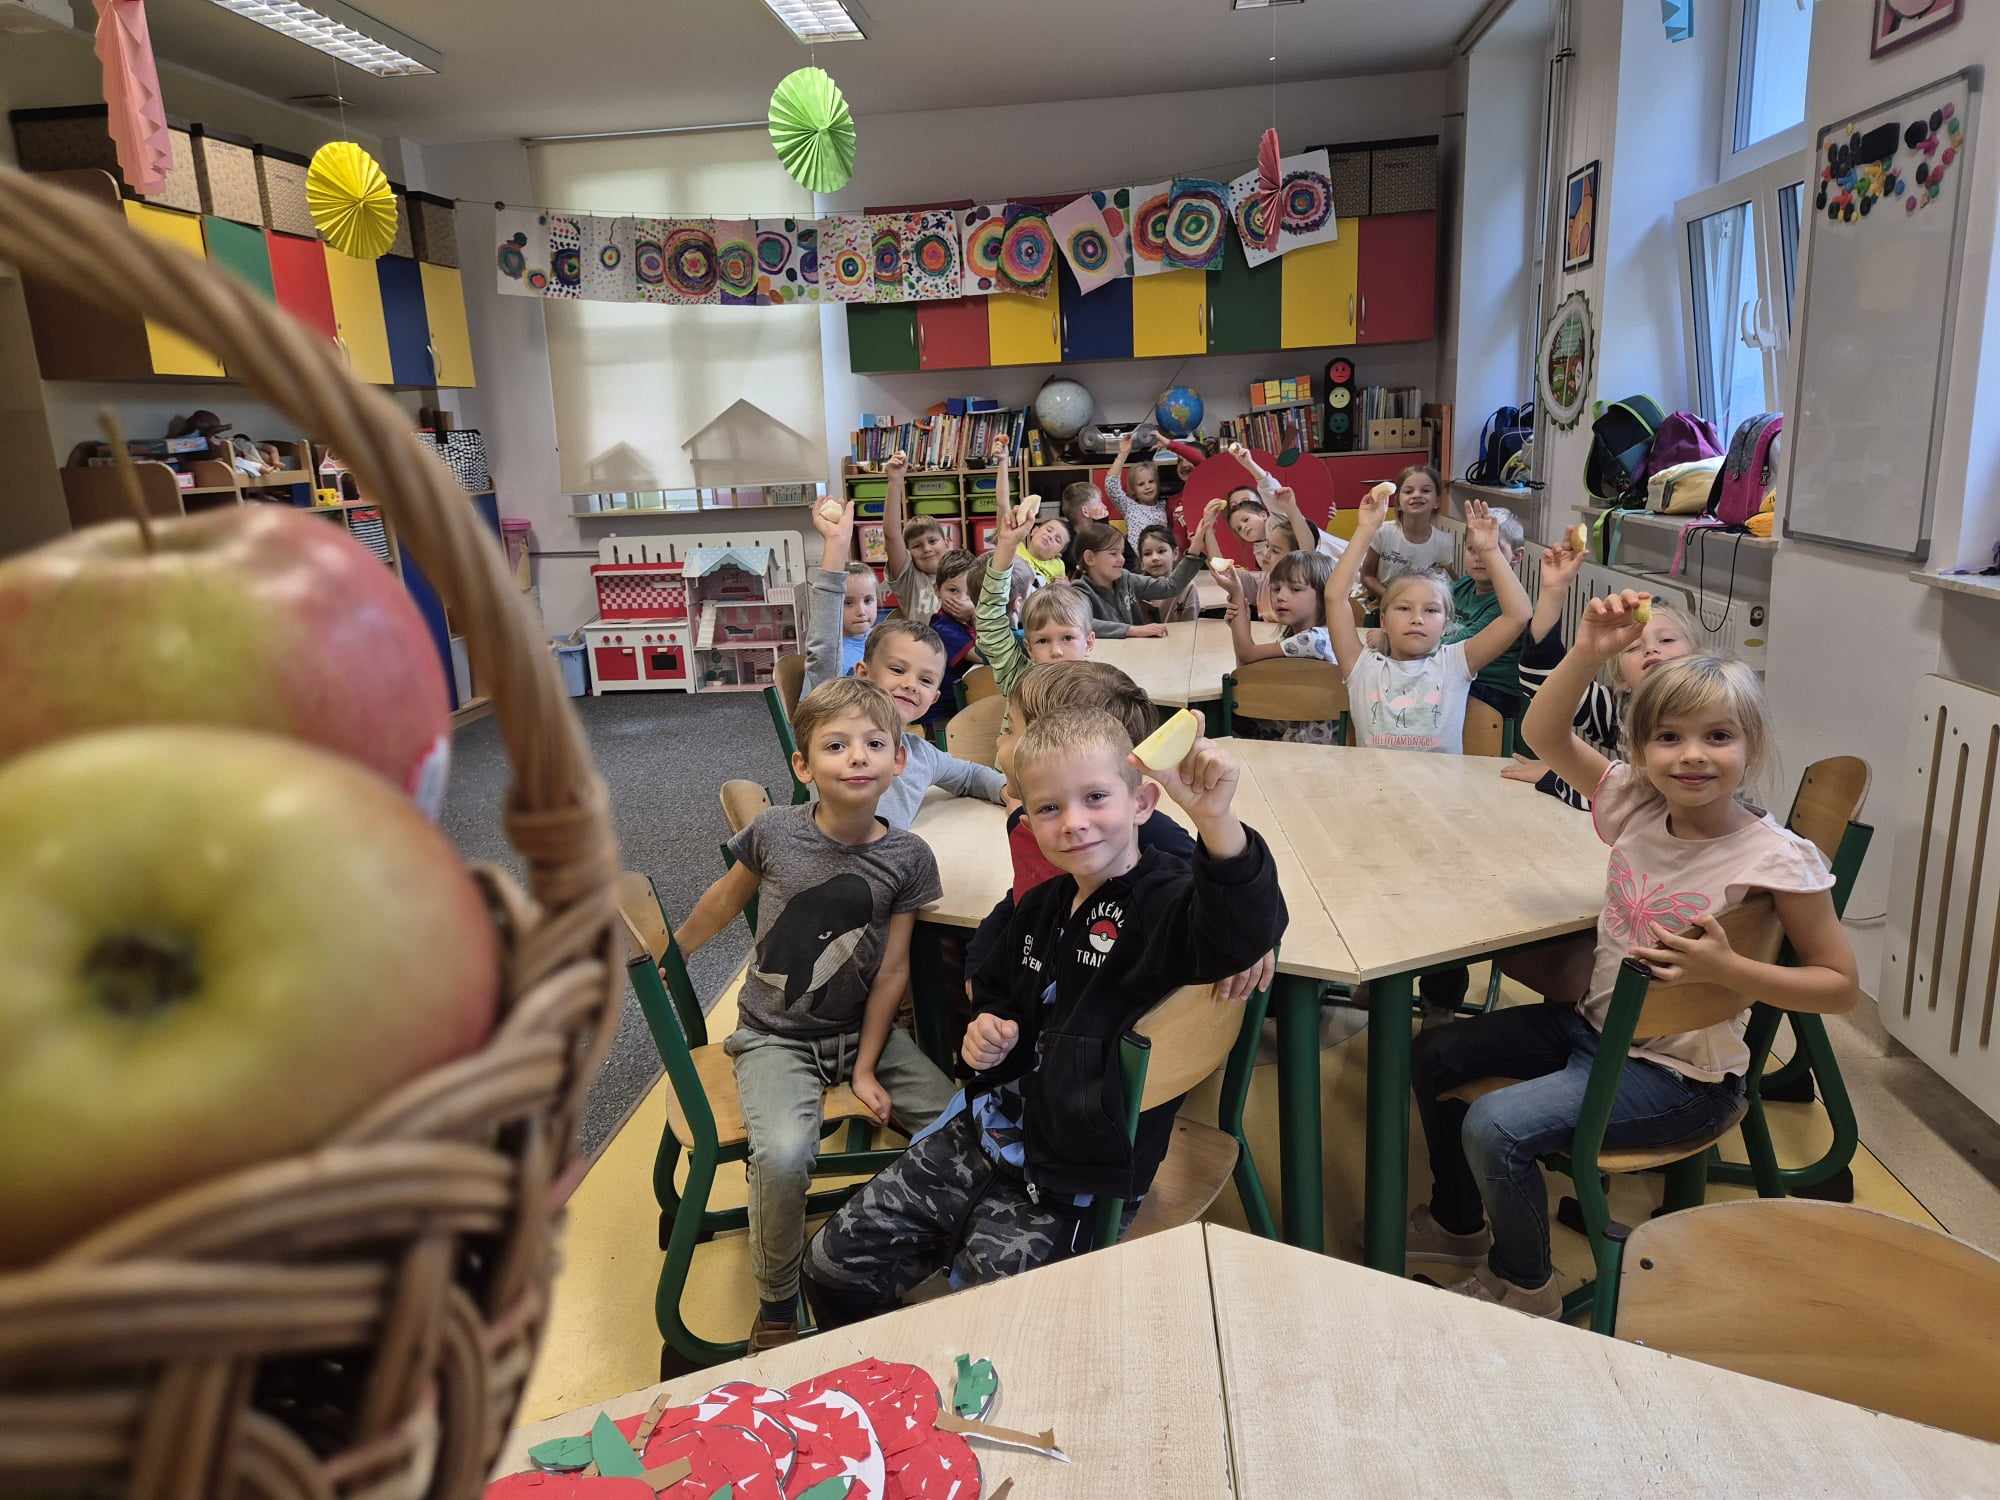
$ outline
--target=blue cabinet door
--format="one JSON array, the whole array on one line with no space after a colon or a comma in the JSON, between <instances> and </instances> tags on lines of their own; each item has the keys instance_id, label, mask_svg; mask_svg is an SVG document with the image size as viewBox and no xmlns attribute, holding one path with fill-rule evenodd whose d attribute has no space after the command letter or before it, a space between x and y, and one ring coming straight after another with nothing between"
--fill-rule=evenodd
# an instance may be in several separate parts
<instances>
[{"instance_id":1,"label":"blue cabinet door","mask_svg":"<svg viewBox=\"0 0 2000 1500\"><path fill-rule=\"evenodd\" d=\"M430 386L437 381L429 346L430 338L420 268L413 258L383 255L377 263L390 355L393 385L402 386Z\"/></svg>"},{"instance_id":2,"label":"blue cabinet door","mask_svg":"<svg viewBox=\"0 0 2000 1500\"><path fill-rule=\"evenodd\" d=\"M1132 281L1128 278L1114 279L1088 294L1083 294L1066 260L1059 259L1058 268L1061 284L1062 353L1064 361L1128 359L1133 357Z\"/></svg>"}]
</instances>

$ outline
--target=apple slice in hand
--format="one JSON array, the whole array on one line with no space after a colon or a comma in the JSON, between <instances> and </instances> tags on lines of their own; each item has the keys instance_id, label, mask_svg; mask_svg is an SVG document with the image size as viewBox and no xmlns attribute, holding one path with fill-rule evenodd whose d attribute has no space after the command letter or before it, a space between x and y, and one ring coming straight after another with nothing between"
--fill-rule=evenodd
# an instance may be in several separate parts
<instances>
[{"instance_id":1,"label":"apple slice in hand","mask_svg":"<svg viewBox=\"0 0 2000 1500\"><path fill-rule=\"evenodd\" d=\"M1571 528L1567 538L1573 550L1580 553L1587 550L1589 535L1587 527L1581 522Z\"/></svg>"},{"instance_id":2,"label":"apple slice in hand","mask_svg":"<svg viewBox=\"0 0 2000 1500\"><path fill-rule=\"evenodd\" d=\"M1236 565L1232 560L1222 555L1211 559L1209 563L1210 568L1216 575L1223 575L1232 571Z\"/></svg>"},{"instance_id":3,"label":"apple slice in hand","mask_svg":"<svg viewBox=\"0 0 2000 1500\"><path fill-rule=\"evenodd\" d=\"M844 517L844 506L839 500L828 499L818 507L820 517L830 524L838 524Z\"/></svg>"},{"instance_id":4,"label":"apple slice in hand","mask_svg":"<svg viewBox=\"0 0 2000 1500\"><path fill-rule=\"evenodd\" d=\"M1186 758L1201 730L1201 720L1193 711L1183 708L1170 717L1134 749L1134 754L1148 768L1157 772L1171 770Z\"/></svg>"},{"instance_id":5,"label":"apple slice in hand","mask_svg":"<svg viewBox=\"0 0 2000 1500\"><path fill-rule=\"evenodd\" d=\"M1652 616L1652 605L1651 598L1641 600L1634 608L1631 616L1634 622L1643 627L1649 623Z\"/></svg>"}]
</instances>

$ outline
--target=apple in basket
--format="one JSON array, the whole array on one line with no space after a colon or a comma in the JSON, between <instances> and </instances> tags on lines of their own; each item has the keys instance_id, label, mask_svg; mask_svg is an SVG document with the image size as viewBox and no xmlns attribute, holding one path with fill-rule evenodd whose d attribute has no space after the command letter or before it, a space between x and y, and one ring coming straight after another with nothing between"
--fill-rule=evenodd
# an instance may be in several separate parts
<instances>
[{"instance_id":1,"label":"apple in basket","mask_svg":"<svg viewBox=\"0 0 2000 1500\"><path fill-rule=\"evenodd\" d=\"M0 1166L0 1266L34 1262L121 1213L205 1179L322 1144L401 1083L480 1047L493 1025L500 975L494 928L479 891L448 839L393 788L352 762L284 738L229 729L145 725L61 739L0 765L0 1118L7 1126Z\"/></svg>"},{"instance_id":2,"label":"apple in basket","mask_svg":"<svg viewBox=\"0 0 2000 1500\"><path fill-rule=\"evenodd\" d=\"M373 553L326 519L274 504L230 506L182 520L96 525L0 564L0 761L47 741L100 728L142 723L218 724L265 730L314 743L372 766L434 815L442 801L449 754L449 713L442 665L420 614L399 580Z\"/></svg>"}]
</instances>

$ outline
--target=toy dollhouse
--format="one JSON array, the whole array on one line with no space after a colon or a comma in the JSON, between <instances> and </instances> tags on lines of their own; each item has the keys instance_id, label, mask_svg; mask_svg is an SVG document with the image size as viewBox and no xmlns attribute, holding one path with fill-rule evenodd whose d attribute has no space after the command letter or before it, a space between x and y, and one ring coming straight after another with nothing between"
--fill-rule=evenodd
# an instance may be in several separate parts
<instances>
[{"instance_id":1,"label":"toy dollhouse","mask_svg":"<svg viewBox=\"0 0 2000 1500\"><path fill-rule=\"evenodd\" d=\"M591 569L598 599L599 617L583 628L593 692L757 690L774 680L778 657L801 650L795 593L804 553L797 533L746 533L742 534L605 539Z\"/></svg>"}]
</instances>

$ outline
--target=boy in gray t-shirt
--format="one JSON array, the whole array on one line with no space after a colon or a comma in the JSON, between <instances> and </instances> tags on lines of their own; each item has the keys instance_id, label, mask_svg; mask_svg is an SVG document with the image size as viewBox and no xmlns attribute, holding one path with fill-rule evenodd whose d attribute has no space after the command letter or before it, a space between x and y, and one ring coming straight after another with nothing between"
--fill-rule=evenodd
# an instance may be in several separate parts
<instances>
[{"instance_id":1,"label":"boy in gray t-shirt","mask_svg":"<svg viewBox=\"0 0 2000 1500\"><path fill-rule=\"evenodd\" d=\"M740 994L740 1027L723 1044L733 1064L748 1137L749 1241L761 1307L750 1336L752 1353L794 1338L807 1189L819 1142L823 1091L844 1081L878 1120L914 1132L938 1116L953 1094L952 1084L893 1022L908 982L910 937L917 911L942 895L936 861L921 836L889 827L876 810L906 762L898 707L882 689L865 680L844 677L818 687L802 700L792 722L799 744L793 771L819 793L816 802L766 811L728 846L734 864L702 897L674 937L684 955L694 953L757 898L755 948Z\"/></svg>"}]
</instances>

